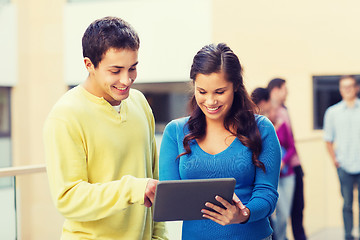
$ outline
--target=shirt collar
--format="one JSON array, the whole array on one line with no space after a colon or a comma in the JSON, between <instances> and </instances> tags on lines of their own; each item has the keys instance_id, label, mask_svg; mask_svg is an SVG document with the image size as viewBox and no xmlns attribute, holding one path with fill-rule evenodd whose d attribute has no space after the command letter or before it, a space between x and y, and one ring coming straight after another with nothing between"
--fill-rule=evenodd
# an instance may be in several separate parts
<instances>
[{"instance_id":1,"label":"shirt collar","mask_svg":"<svg viewBox=\"0 0 360 240\"><path fill-rule=\"evenodd\" d=\"M360 108L360 99L358 98L356 98L355 103L353 108ZM341 102L342 107L345 109L349 108L347 106L347 105L343 99Z\"/></svg>"}]
</instances>

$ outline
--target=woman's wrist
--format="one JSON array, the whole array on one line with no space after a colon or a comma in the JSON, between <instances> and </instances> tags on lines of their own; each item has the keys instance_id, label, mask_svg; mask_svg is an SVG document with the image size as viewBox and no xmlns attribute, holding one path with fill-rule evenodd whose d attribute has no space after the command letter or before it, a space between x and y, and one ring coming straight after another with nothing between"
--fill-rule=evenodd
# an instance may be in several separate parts
<instances>
[{"instance_id":1,"label":"woman's wrist","mask_svg":"<svg viewBox=\"0 0 360 240\"><path fill-rule=\"evenodd\" d=\"M241 210L241 212L244 218L245 216L245 219L244 220L240 222L240 224L244 224L247 223L250 217L250 211L246 206L245 208Z\"/></svg>"}]
</instances>

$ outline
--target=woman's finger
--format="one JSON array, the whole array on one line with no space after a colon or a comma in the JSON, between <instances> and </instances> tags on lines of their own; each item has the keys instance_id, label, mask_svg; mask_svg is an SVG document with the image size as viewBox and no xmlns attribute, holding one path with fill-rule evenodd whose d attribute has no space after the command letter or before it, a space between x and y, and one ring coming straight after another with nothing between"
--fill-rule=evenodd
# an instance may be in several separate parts
<instances>
[{"instance_id":1,"label":"woman's finger","mask_svg":"<svg viewBox=\"0 0 360 240\"><path fill-rule=\"evenodd\" d=\"M226 224L226 223L210 215L204 214L203 213L203 217L211 220L223 226L227 225Z\"/></svg>"},{"instance_id":2,"label":"woman's finger","mask_svg":"<svg viewBox=\"0 0 360 240\"><path fill-rule=\"evenodd\" d=\"M224 215L226 211L225 209L209 202L208 202L204 204L206 205L205 206L212 209L218 213L221 213L219 214Z\"/></svg>"},{"instance_id":3,"label":"woman's finger","mask_svg":"<svg viewBox=\"0 0 360 240\"><path fill-rule=\"evenodd\" d=\"M246 208L245 204L244 206L243 204L240 200L240 199L237 201L235 201L236 205L242 210Z\"/></svg>"},{"instance_id":4,"label":"woman's finger","mask_svg":"<svg viewBox=\"0 0 360 240\"><path fill-rule=\"evenodd\" d=\"M216 200L222 204L226 209L228 209L234 205L231 204L227 201L221 197L220 196L216 196L215 199Z\"/></svg>"},{"instance_id":5,"label":"woman's finger","mask_svg":"<svg viewBox=\"0 0 360 240\"><path fill-rule=\"evenodd\" d=\"M238 203L240 200L236 194L234 192L233 197L233 201L236 203Z\"/></svg>"}]
</instances>

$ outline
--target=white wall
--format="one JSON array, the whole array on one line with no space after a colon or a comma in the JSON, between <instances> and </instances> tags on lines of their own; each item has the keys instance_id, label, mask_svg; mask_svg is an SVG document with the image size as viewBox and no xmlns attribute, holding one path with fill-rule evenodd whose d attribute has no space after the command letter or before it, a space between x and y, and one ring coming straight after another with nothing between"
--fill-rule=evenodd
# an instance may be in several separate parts
<instances>
[{"instance_id":1,"label":"white wall","mask_svg":"<svg viewBox=\"0 0 360 240\"><path fill-rule=\"evenodd\" d=\"M210 0L156 0L150 1L142 0L124 1L115 2L77 3L67 3L64 10L64 53L65 81L68 85L80 83L86 78L87 73L83 64L81 41L82 36L87 26L93 21L98 18L111 15L120 17L129 22L136 30L139 34L140 38L139 66L137 82L156 82L185 81L189 79L189 74L192 58L201 47L207 44L211 43L212 35L211 17L212 13Z\"/></svg>"},{"instance_id":2,"label":"white wall","mask_svg":"<svg viewBox=\"0 0 360 240\"><path fill-rule=\"evenodd\" d=\"M1 74L0 81L0 86L14 86L17 81L17 41L17 22L16 9L14 5L9 3L10 4L0 4L0 51L1 55L0 60L0 70Z\"/></svg>"}]
</instances>

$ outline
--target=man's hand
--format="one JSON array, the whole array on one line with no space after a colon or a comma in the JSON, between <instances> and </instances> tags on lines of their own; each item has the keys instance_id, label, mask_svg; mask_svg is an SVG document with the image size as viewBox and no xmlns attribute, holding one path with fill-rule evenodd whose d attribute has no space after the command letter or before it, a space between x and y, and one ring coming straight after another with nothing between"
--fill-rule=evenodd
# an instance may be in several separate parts
<instances>
[{"instance_id":1,"label":"man's hand","mask_svg":"<svg viewBox=\"0 0 360 240\"><path fill-rule=\"evenodd\" d=\"M144 200L144 205L147 207L151 207L154 200L155 193L157 185L159 181L154 179L150 179L147 184L145 191Z\"/></svg>"},{"instance_id":2,"label":"man's hand","mask_svg":"<svg viewBox=\"0 0 360 240\"><path fill-rule=\"evenodd\" d=\"M336 158L336 156L334 148L333 142L326 142L326 146L332 160L335 167L338 168L340 167L340 165Z\"/></svg>"}]
</instances>

